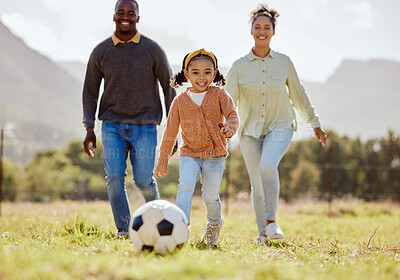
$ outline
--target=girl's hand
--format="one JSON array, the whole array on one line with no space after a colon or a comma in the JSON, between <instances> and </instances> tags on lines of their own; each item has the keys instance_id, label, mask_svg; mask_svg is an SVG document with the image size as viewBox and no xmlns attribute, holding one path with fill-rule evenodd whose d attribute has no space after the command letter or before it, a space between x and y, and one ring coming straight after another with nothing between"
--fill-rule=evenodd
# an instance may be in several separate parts
<instances>
[{"instance_id":1,"label":"girl's hand","mask_svg":"<svg viewBox=\"0 0 400 280\"><path fill-rule=\"evenodd\" d=\"M219 123L218 125L220 129L222 135L226 138L231 138L233 135L233 130L230 128L226 126L222 123Z\"/></svg>"},{"instance_id":2,"label":"girl's hand","mask_svg":"<svg viewBox=\"0 0 400 280\"><path fill-rule=\"evenodd\" d=\"M157 177L161 177L162 175L166 175L168 168L168 164L158 164L158 165L155 170L154 173L155 176Z\"/></svg>"},{"instance_id":3,"label":"girl's hand","mask_svg":"<svg viewBox=\"0 0 400 280\"><path fill-rule=\"evenodd\" d=\"M315 128L314 127L314 132L319 141L323 147L325 147L326 141L326 137L327 137L324 131L319 127Z\"/></svg>"}]
</instances>

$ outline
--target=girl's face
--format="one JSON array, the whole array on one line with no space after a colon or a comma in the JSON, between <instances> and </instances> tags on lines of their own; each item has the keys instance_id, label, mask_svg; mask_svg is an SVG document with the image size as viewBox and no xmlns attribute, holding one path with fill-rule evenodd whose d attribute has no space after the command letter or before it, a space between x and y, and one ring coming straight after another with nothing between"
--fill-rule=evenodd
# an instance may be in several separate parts
<instances>
[{"instance_id":1,"label":"girl's face","mask_svg":"<svg viewBox=\"0 0 400 280\"><path fill-rule=\"evenodd\" d=\"M195 58L190 61L188 68L184 70L185 77L189 80L193 87L192 92L198 93L206 91L214 79L217 73L212 62L209 58L205 57L198 57L200 58Z\"/></svg>"},{"instance_id":2,"label":"girl's face","mask_svg":"<svg viewBox=\"0 0 400 280\"><path fill-rule=\"evenodd\" d=\"M273 27L273 24L270 19L266 16L259 16L254 22L252 26L251 33L252 34L255 41L255 45L257 46L264 47L269 47L270 42L273 35L275 35L275 31Z\"/></svg>"}]
</instances>

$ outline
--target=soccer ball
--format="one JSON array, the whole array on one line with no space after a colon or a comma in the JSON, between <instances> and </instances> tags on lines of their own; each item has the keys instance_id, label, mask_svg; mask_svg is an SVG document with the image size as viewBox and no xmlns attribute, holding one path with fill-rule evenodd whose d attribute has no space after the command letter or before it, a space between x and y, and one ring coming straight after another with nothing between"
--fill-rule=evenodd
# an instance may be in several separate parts
<instances>
[{"instance_id":1,"label":"soccer ball","mask_svg":"<svg viewBox=\"0 0 400 280\"><path fill-rule=\"evenodd\" d=\"M187 241L189 236L189 231L188 222L185 213L177 206L165 200L153 200L141 206L132 214L129 227L129 236L134 246L138 251L145 250L151 250L155 249L159 254L164 254L173 252L177 248L182 248Z\"/></svg>"}]
</instances>

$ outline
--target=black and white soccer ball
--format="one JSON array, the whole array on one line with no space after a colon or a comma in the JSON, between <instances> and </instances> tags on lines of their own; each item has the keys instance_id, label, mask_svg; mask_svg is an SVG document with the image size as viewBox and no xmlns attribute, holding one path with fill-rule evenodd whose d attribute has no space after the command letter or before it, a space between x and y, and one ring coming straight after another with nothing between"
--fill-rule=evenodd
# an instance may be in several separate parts
<instances>
[{"instance_id":1,"label":"black and white soccer ball","mask_svg":"<svg viewBox=\"0 0 400 280\"><path fill-rule=\"evenodd\" d=\"M129 236L135 248L140 251L143 250L152 250L154 249L160 254L172 253L176 248L182 248L187 241L189 236L189 228L187 219L185 213L176 205L165 200L153 200L141 206L132 214L129 227Z\"/></svg>"}]
</instances>

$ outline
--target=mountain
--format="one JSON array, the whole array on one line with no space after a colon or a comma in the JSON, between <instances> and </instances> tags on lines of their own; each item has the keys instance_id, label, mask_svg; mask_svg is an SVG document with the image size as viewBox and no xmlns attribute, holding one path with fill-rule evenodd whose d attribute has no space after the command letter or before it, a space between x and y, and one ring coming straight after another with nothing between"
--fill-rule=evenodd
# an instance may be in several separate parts
<instances>
[{"instance_id":1,"label":"mountain","mask_svg":"<svg viewBox=\"0 0 400 280\"><path fill-rule=\"evenodd\" d=\"M73 137L78 137L82 131L81 120L82 113L81 104L81 94L82 86L80 82L48 58L31 49L19 38L12 34L4 24L0 22L0 68L0 125L7 127L5 142L5 156L17 161L24 162L39 150L64 146Z\"/></svg>"},{"instance_id":2,"label":"mountain","mask_svg":"<svg viewBox=\"0 0 400 280\"><path fill-rule=\"evenodd\" d=\"M15 161L23 163L30 159L37 152L49 149L63 147L73 138L84 139L84 130L81 123L82 111L81 99L82 85L86 69L86 64L77 62L54 62L37 52L29 48L22 40L11 33L8 28L0 22L0 99L0 126L5 126L5 156ZM388 130L392 129L399 133L400 113L398 106L400 102L400 63L392 61L380 60L375 59L367 61L345 60L325 83L303 82L310 99L320 117L323 128L333 130L341 135L356 136L366 139L386 136ZM180 65L172 65L174 74L180 70ZM226 75L228 69L221 69L222 74Z\"/></svg>"},{"instance_id":3,"label":"mountain","mask_svg":"<svg viewBox=\"0 0 400 280\"><path fill-rule=\"evenodd\" d=\"M332 129L338 133L354 137L359 136L363 139L375 138L379 137L386 136L389 129L393 130L399 133L400 113L398 106L400 103L400 63L392 61L374 59L367 61L345 60L328 80L325 84L304 83L307 93L320 117L323 127L327 129Z\"/></svg>"}]
</instances>

